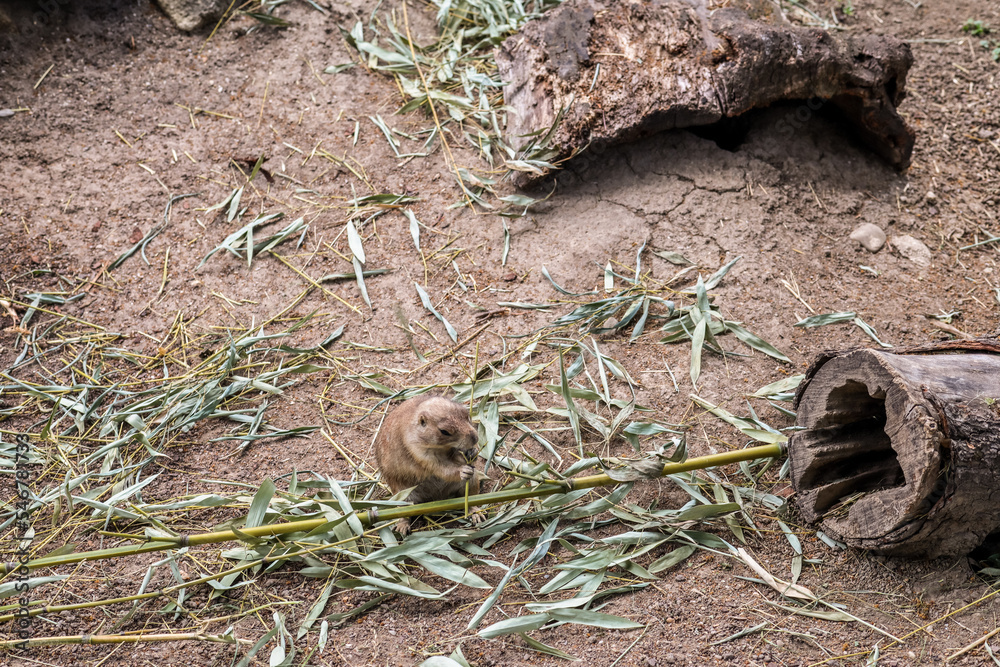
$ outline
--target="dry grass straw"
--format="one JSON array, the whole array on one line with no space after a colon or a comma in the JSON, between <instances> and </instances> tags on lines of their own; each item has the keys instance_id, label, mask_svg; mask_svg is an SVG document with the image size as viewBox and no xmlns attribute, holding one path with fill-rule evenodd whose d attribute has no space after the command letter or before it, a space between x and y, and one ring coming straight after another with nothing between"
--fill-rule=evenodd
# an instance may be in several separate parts
<instances>
[{"instance_id":1,"label":"dry grass straw","mask_svg":"<svg viewBox=\"0 0 1000 667\"><path fill-rule=\"evenodd\" d=\"M268 402L301 373L325 373L340 380L352 380L388 397L406 397L434 387L390 388L371 373L358 373L330 347L343 333L339 328L314 348L299 349L279 342L313 323L311 317L289 320L282 313L252 330L194 334L187 319L178 316L152 357L117 347L121 337L61 319L31 329L31 317L22 318L24 353L4 377L3 393L23 397L7 415L45 415L33 428L36 462L46 466L36 485L35 511L52 512L53 527L45 543L96 524L110 537L142 542L89 553L60 549L29 564L31 570L165 550L167 558L150 566L143 584L134 595L67 605L45 604L30 610L33 615L131 603L134 613L153 604L180 611L189 588L210 583L215 595L245 584L293 561L303 575L327 580L298 630L324 632L396 593L432 599L448 595L420 578L421 570L460 585L494 589L468 628L487 638L539 630L552 623L574 622L608 628L634 628L632 621L589 609L598 598L640 589L700 549L736 553L724 539L692 529L695 524L719 518L740 541L744 530L734 518L759 502L774 503L752 487L741 488L690 473L701 466L779 455L780 442L703 459L687 459L681 429L644 417L649 411L635 402L636 383L624 366L605 352L591 334L622 309L643 310L643 320L670 323L690 311L665 302L653 289L685 294L643 283L637 273L612 307L584 303L507 352L503 363L480 367L477 354L466 371L470 381L449 386L458 400L468 403L481 431L484 463L510 481L492 492L417 506L374 499L377 486L359 460L352 480L336 481L313 474L291 474L286 492L269 482L228 495L207 493L155 503L143 501L139 492L155 478L141 473L167 447L183 442L185 433L206 420L229 420L237 427L224 437L245 447L261 438L299 436L319 427L273 428L264 419ZM611 522L635 526L632 532L591 542L538 594L573 594L557 604L538 602L522 622L478 627L510 582L538 564L553 540L565 541ZM156 572L198 552L192 549L221 541L238 541L239 545L217 554L236 565L172 586L146 591ZM500 508L483 526L470 530L435 523L399 544L388 526L397 518L464 510L488 503ZM540 537L523 540L512 553L531 552L493 588L473 571L474 567L503 567L488 555L492 546L529 521L547 526ZM665 474L690 495L692 502L680 510L640 507L624 501L632 482ZM245 507L245 516L217 533L181 535L170 524L187 511ZM525 446L534 441L560 462L563 457L553 440L562 429L572 432L579 460L561 471L532 457ZM378 597L350 611L322 615L334 590L368 590ZM555 363L559 380L545 390L565 407L539 409L527 388ZM626 460L607 456L614 439L628 441L641 458ZM449 357L464 368L462 347L482 331L482 326L436 359ZM751 437L767 426L752 418L739 423ZM533 650L558 655L558 650L524 634ZM37 588L66 578L31 575L30 585ZM630 583L609 588L601 585L613 575ZM590 488L615 486L609 495L593 497ZM63 296L35 295L31 303L54 302ZM625 388L631 399L616 398L614 386ZM216 350L209 354L192 354L212 342ZM539 427L554 418L570 426ZM528 361L546 352L551 358L539 364ZM694 298L707 299L704 281ZM594 467L603 474L575 476ZM93 470L106 473L95 486ZM265 333L281 321L284 330ZM762 396L778 395L774 386Z\"/></svg>"},{"instance_id":2,"label":"dry grass straw","mask_svg":"<svg viewBox=\"0 0 1000 667\"><path fill-rule=\"evenodd\" d=\"M539 136L525 138L527 144L516 149L505 140L502 130L504 112L500 79L491 51L505 38L514 33L527 21L560 4L560 0L538 0L514 3L503 0L432 0L437 9L438 35L435 41L425 46L418 45L412 35L407 6L402 7L402 29L394 11L380 16L373 12L366 26L361 20L343 34L349 45L358 51L362 66L394 76L404 102L398 112L403 113L421 109L429 113L434 125L409 135L388 126L380 117L371 120L382 132L394 153L405 161L432 153L435 139L443 148L448 166L461 190L464 202L476 210L498 212L502 215L519 216L537 200L521 195L499 196L494 186L513 171L526 171L538 174L557 167L552 162L556 154L547 147L554 129ZM459 165L452 148L451 142L460 142L472 147L490 166L489 171ZM418 140L425 137L421 152L399 153L400 139ZM344 70L342 65L325 69L331 74Z\"/></svg>"},{"instance_id":3,"label":"dry grass straw","mask_svg":"<svg viewBox=\"0 0 1000 667\"><path fill-rule=\"evenodd\" d=\"M363 312L324 283L353 279L371 310L366 280L387 271L368 267L367 244L381 215L403 211L428 284L431 263L453 266L464 289L454 237L447 236L435 250L421 231L436 233L408 209L415 197L376 192L360 163L316 146L310 151L289 146L308 160L320 159L348 169L370 193L337 198L300 187L287 203L256 187L255 178L266 170L261 157L247 173L235 163L235 184L223 200L203 210L237 227L201 261L252 263L271 256L306 283L302 293L260 326L200 329L180 312L150 354L139 353L122 335L52 309L81 297L78 285L61 292L32 292L10 302L22 308L15 365L0 374L0 395L11 402L0 414L32 437L33 494L29 510L49 525L38 529L34 548L49 553L30 562L30 570L163 551L133 595L65 604L37 604L31 616L129 604L126 618L166 612L196 619L185 603L195 587L210 586L208 605L288 564L323 583L292 637L277 607L294 601L242 602L234 618L271 610L274 625L245 654L241 665L272 640L271 664L291 659L302 636L317 637L310 651L322 650L332 629L398 594L440 600L457 584L489 591L467 627L485 639L517 633L531 650L567 659L573 657L529 635L567 622L612 629L636 628L635 621L595 610L607 598L643 589L700 550L736 557L761 514L771 516L784 502L759 486L786 436L755 415L737 416L694 395L693 403L763 445L687 460L685 425L665 424L635 400L640 386L600 336L657 337L663 343L691 342L691 381L698 382L703 352L736 357L718 340L728 332L754 350L786 362L785 355L735 321L726 319L709 294L738 260L693 284L690 265L666 281L654 281L642 267L643 245L632 268L610 263L603 270L606 294L569 292L541 268L559 297L544 303L500 302L499 308L567 312L505 349L500 359L481 367L477 338L490 327L489 318L461 337L442 309L442 297L415 282L416 295L448 338L417 322L399 319L418 362L413 368L378 373L362 366L351 350L388 351L342 340L343 327L325 331L319 345L300 349L282 342L319 321L288 316L314 289L358 315ZM268 412L290 384L307 375L324 379L327 388L353 381L383 398L364 405L347 405L324 390L319 406L328 428L360 422L388 401L435 389L451 391L479 424L484 468L495 477L492 491L413 507L398 499L378 500L379 486L361 458L340 445L327 429L320 432L354 468L348 481L293 471L280 489L272 480L226 493L199 493L150 503L141 493L157 477L146 470L172 446L195 446L206 422L231 424L225 436L237 454L261 439L308 436L322 425L270 426ZM378 116L370 118L402 162L430 154L439 141L468 205L518 216L535 200L519 195L498 197L494 186L511 171L552 169L544 135L518 152L502 140L501 95L491 48L556 2L512 3L501 0L436 0L440 37L427 47L415 44L404 7L402 31L391 14L355 25L345 38L361 55L361 65L395 76L405 100L401 111L428 110L434 126L407 135ZM300 250L313 218L330 212L340 215L341 233L322 248L351 265L352 271L318 277L284 248ZM557 571L536 589L523 615L481 627L511 581L525 582L557 543L569 548ZM637 505L626 498L634 482L663 475L690 498L682 508ZM222 510L241 515L214 533L186 535L177 530L187 513ZM105 635L99 642L189 640L240 643L234 634L177 633L170 635ZM183 196L169 199L162 221L106 270L147 259L144 251L170 224L170 207ZM466 381L446 386L414 384L427 366L447 361L464 370ZM496 507L484 524L473 528L433 516L484 505ZM73 542L93 530L131 544L75 554ZM473 145L492 168L478 171L458 165L449 142ZM754 393L784 414L795 377ZM398 517L428 516L428 527L400 542L388 527ZM525 525L539 528L510 548L511 565L500 563L489 550ZM359 606L331 613L328 603L344 590L370 594ZM696 469L738 461L742 481ZM791 588L775 588L795 613L823 601L787 596ZM67 574L30 577L30 588L50 592ZM793 587L803 560L793 531L780 524L793 550ZM187 581L179 573L182 560L214 571ZM11 504L0 508L0 531L14 531ZM94 643L94 637L38 638L41 643ZM0 445L0 468L14 469L10 443ZM500 582L492 586L476 573L488 567L500 571ZM649 250L675 264L689 263L677 253ZM633 449L629 460L612 454L623 441ZM504 227L502 265L510 252L510 232ZM0 595L13 592L9 564ZM275 232L287 208L297 219ZM197 549L224 541L237 542L225 550ZM271 15L280 2L263 3L257 13ZM611 524L627 529L612 536L598 530ZM177 582L150 590L156 576ZM227 313L240 305L217 294ZM700 528L716 524L729 540ZM12 619L15 605L8 605L0 621ZM422 353L418 340L434 340Z\"/></svg>"}]
</instances>

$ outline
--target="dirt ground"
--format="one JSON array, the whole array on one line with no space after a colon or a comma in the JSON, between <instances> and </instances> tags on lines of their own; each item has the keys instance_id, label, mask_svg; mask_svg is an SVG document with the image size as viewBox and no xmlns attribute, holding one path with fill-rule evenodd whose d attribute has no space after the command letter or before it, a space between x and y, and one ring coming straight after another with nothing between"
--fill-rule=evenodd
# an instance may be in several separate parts
<instances>
[{"instance_id":1,"label":"dirt ground","mask_svg":"<svg viewBox=\"0 0 1000 667\"><path fill-rule=\"evenodd\" d=\"M503 218L450 207L460 195L442 154L399 161L370 117L377 114L404 132L427 127L423 115L393 116L400 96L391 78L356 67L331 76L320 71L354 58L337 29L373 12L375 1L346 0L324 15L299 2L278 10L293 26L248 32L250 19L236 19L215 33L180 34L150 1L89 0L45 14L49 27L28 38L0 33L0 109L19 110L0 119L0 298L20 300L29 291L68 289L87 295L57 310L128 335L121 345L156 356L179 316L194 333L248 327L283 311L309 284L272 256L246 266L224 252L195 267L234 227L208 208L244 181L231 162L267 155L273 184L257 178L249 206L303 218L311 225L300 250L283 245L282 257L311 276L351 272L343 202L358 194L411 194L427 247L441 248L424 269L403 214L390 212L365 230L366 267L392 269L367 281L371 311L353 282L328 283L295 306L294 315L319 314L291 343L313 345L344 324L343 353L355 370L419 368L396 313L424 324L415 341L426 352L447 350L445 329L423 309L412 283L419 282L462 337L476 331L482 311L499 311L478 338L480 363L502 357L515 338L551 321L553 313L499 308L497 302L561 300L540 268L571 292L601 288L607 261L627 275L641 245L683 253L708 274L738 255L743 258L713 293L727 318L741 321L792 358L791 366L758 354L746 358L705 357L698 395L744 415L744 393L805 368L820 350L873 344L858 327L792 328L812 312L856 311L891 345L915 344L948 337L928 316L957 311L951 325L976 336L998 332L999 245L958 250L1000 232L1000 65L960 27L969 18L1000 28L1000 4L983 1L854 0L850 16L833 0L808 3L821 16L836 14L848 28L910 39L915 59L900 112L918 133L913 165L900 175L869 153L836 118L819 112L791 126L795 105L754 112L744 141L732 151L683 130L579 158L548 184L554 194L523 217L509 220L510 252L502 266ZM743 578L753 573L727 558L696 555L641 592L616 598L603 610L642 622L645 630L607 631L565 624L537 638L597 666L866 664L868 650L885 637L858 623L836 623L786 613L773 592ZM992 598L946 617L990 592L966 558L917 563L829 548L801 525L807 566L800 582L898 638L939 617L935 624L880 652L879 666L931 665L997 627L999 606ZM474 666L562 663L527 649L518 638L485 641L464 630L484 594L459 587L443 602L397 596L337 630L309 665L411 665L459 646ZM239 457L208 428L201 445L172 448L142 498L147 501L219 488L207 479L249 483L309 469L344 480L351 469L320 435L256 443ZM604 337L601 346L643 384L639 399L669 423L690 423L689 450L699 456L742 444L721 422L692 408L688 345L662 345L651 335L629 345L626 337ZM355 383L328 376L303 378L276 402L268 420L280 427L320 423L350 453L368 461L378 418L345 428L323 420L356 416L378 398ZM46 647L0 658L10 665L224 665L232 661L232 648L198 641L146 645ZM153 556L74 567L60 602L131 593ZM301 619L318 593L319 583L283 569L254 586L261 601L303 600L283 612ZM34 624L37 635L99 634L129 609L123 606L60 614ZM765 517L748 548L768 570L787 579L792 551L774 522ZM173 205L169 225L147 248L148 265L137 255L109 274L103 268L161 221L170 195L200 193ZM464 379L455 357L408 375L390 372L384 381L396 388ZM154 614L135 618L125 630L223 632L228 621L197 625ZM890 244L873 256L847 237L863 221L883 227ZM912 235L932 250L931 266L921 267L895 250L893 236ZM687 499L662 483L647 483L629 497L638 503ZM239 635L255 640L273 625L268 611L239 620ZM434 8L415 3L408 9L420 35L433 31ZM19 353L12 327L0 332L0 368L8 367ZM669 278L678 268L647 252L642 262L656 280ZM332 597L327 613L356 606L367 594L347 591ZM211 530L225 515L188 516L191 532ZM343 166L317 156L317 148L349 158L368 183ZM472 150L455 145L457 164L484 169ZM767 621L770 629L713 646L720 639ZM984 665L990 660L981 648L950 664ZM34 7L12 2L12 17L31 17ZM113 545L79 534L80 549ZM521 589L507 591L503 605L524 602ZM788 484L772 480L771 492L788 495ZM526 525L510 546L541 528ZM781 281L799 288L798 300ZM500 575L479 573L494 585ZM252 664L265 664L269 647Z\"/></svg>"}]
</instances>

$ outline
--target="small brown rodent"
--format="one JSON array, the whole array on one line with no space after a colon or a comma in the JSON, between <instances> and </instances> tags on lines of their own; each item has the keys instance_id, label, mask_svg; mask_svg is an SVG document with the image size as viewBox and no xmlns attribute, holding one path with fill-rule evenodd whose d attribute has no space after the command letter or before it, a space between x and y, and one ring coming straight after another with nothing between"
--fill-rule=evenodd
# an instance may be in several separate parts
<instances>
[{"instance_id":1,"label":"small brown rodent","mask_svg":"<svg viewBox=\"0 0 1000 667\"><path fill-rule=\"evenodd\" d=\"M464 495L467 482L471 482L470 493L479 493L478 477L472 464L477 453L478 433L464 406L444 397L432 395L422 395L404 401L387 415L374 443L375 455L383 480L394 493L410 487L415 487L406 500L419 503L456 497ZM396 529L405 536L410 530L410 519L404 518L397 521Z\"/></svg>"}]
</instances>

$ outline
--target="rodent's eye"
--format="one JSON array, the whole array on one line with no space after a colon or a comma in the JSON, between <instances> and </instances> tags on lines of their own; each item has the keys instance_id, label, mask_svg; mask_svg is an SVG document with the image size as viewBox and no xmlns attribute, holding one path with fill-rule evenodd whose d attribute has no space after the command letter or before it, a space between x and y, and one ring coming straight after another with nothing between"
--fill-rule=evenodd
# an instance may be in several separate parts
<instances>
[{"instance_id":1,"label":"rodent's eye","mask_svg":"<svg viewBox=\"0 0 1000 667\"><path fill-rule=\"evenodd\" d=\"M454 434L451 431L441 428L439 430L442 435L446 437L450 437Z\"/></svg>"}]
</instances>

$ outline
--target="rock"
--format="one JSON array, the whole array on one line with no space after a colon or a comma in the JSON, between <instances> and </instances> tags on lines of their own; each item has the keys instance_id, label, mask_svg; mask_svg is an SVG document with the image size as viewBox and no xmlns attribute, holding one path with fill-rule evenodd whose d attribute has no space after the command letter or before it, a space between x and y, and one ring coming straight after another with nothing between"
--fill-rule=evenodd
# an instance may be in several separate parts
<instances>
[{"instance_id":1,"label":"rock","mask_svg":"<svg viewBox=\"0 0 1000 667\"><path fill-rule=\"evenodd\" d=\"M157 0L158 4L178 28L185 31L192 31L220 18L230 4L225 0Z\"/></svg>"},{"instance_id":2,"label":"rock","mask_svg":"<svg viewBox=\"0 0 1000 667\"><path fill-rule=\"evenodd\" d=\"M925 201L929 204L933 204L937 202L937 195L932 191L928 191L925 195Z\"/></svg>"},{"instance_id":3,"label":"rock","mask_svg":"<svg viewBox=\"0 0 1000 667\"><path fill-rule=\"evenodd\" d=\"M931 264L932 254L929 248L923 243L914 237L907 235L893 236L892 243L893 247L905 258L922 268L926 268Z\"/></svg>"},{"instance_id":4,"label":"rock","mask_svg":"<svg viewBox=\"0 0 1000 667\"><path fill-rule=\"evenodd\" d=\"M858 242L868 251L872 253L878 252L883 246L886 240L886 235L880 227L871 223L864 223L855 229L850 235L850 239Z\"/></svg>"}]
</instances>

